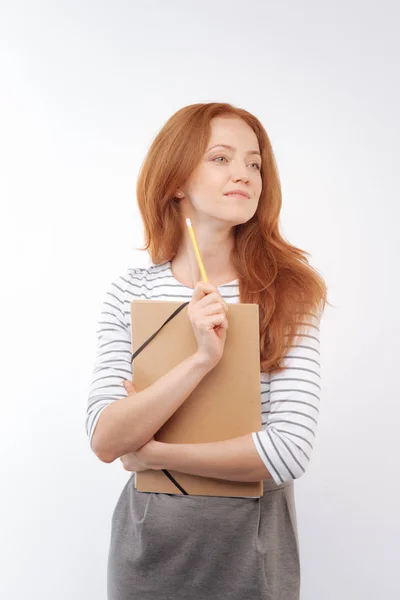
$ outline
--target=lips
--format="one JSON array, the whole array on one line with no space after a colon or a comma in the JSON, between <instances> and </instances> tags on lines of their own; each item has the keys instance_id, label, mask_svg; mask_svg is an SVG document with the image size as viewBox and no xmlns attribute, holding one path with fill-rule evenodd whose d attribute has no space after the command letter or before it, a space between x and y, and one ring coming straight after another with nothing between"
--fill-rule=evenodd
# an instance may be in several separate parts
<instances>
[{"instance_id":1,"label":"lips","mask_svg":"<svg viewBox=\"0 0 400 600\"><path fill-rule=\"evenodd\" d=\"M249 199L250 198L250 194L249 196L248 192L241 190L233 190L231 191L226 193L223 195L230 196L237 196Z\"/></svg>"}]
</instances>

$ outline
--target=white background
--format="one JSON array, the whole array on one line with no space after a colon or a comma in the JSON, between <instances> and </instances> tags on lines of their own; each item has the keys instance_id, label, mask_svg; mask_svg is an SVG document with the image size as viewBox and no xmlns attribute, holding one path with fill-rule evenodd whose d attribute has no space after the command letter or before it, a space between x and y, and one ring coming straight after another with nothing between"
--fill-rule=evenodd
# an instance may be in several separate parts
<instances>
[{"instance_id":1,"label":"white background","mask_svg":"<svg viewBox=\"0 0 400 600\"><path fill-rule=\"evenodd\" d=\"M312 462L305 476L295 483L301 548L302 600L390 600L399 598L399 390L398 386L399 202L399 10L395 2L241 2L127 1L21 2L13 0L1 6L0 28L1 93L0 97L1 251L2 376L0 433L1 453L1 564L0 597L9 600L106 600L106 565L112 512L128 475L119 463L102 464L89 449L84 429L86 402L93 367L96 322L105 291L112 279L129 267L148 265L147 254L136 251L143 241L135 196L137 173L151 141L167 119L182 106L196 102L227 101L253 112L264 123L276 153L283 189L282 232L290 242L310 252L311 262L326 279L333 308L327 308L321 330L323 388L320 420Z\"/></svg>"}]
</instances>

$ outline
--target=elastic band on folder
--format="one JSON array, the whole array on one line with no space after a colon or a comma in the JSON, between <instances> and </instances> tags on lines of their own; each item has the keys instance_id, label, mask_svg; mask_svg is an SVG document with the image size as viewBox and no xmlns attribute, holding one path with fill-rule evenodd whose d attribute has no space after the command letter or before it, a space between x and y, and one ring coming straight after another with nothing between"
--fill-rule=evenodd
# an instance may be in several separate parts
<instances>
[{"instance_id":1,"label":"elastic band on folder","mask_svg":"<svg viewBox=\"0 0 400 600\"><path fill-rule=\"evenodd\" d=\"M184 495L189 495L184 489L176 480L167 470L163 469L162 470L164 473L171 481Z\"/></svg>"},{"instance_id":2,"label":"elastic band on folder","mask_svg":"<svg viewBox=\"0 0 400 600\"><path fill-rule=\"evenodd\" d=\"M185 302L187 303L184 303L175 310L168 318L158 330L138 349L132 355L131 363L132 363L134 359L152 340L161 330L168 322L180 312L183 308L189 304L189 302Z\"/></svg>"},{"instance_id":3,"label":"elastic band on folder","mask_svg":"<svg viewBox=\"0 0 400 600\"><path fill-rule=\"evenodd\" d=\"M185 302L177 308L154 334L135 351L132 355L131 364L134 359L154 338L168 322L178 314L183 308L189 304L189 302ZM166 469L162 469L162 471L181 492L185 495L189 495L184 489Z\"/></svg>"}]
</instances>

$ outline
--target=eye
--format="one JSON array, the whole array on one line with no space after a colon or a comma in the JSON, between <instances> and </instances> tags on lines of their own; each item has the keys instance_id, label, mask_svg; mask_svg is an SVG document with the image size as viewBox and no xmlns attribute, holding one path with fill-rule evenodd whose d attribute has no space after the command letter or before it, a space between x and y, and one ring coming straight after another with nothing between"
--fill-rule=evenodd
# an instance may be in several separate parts
<instances>
[{"instance_id":1,"label":"eye","mask_svg":"<svg viewBox=\"0 0 400 600\"><path fill-rule=\"evenodd\" d=\"M256 165L256 169L259 171L261 171L261 165L259 163L255 162L249 164ZM213 159L213 161L218 161L218 159L223 159L228 160L227 157L223 156L218 156Z\"/></svg>"}]
</instances>

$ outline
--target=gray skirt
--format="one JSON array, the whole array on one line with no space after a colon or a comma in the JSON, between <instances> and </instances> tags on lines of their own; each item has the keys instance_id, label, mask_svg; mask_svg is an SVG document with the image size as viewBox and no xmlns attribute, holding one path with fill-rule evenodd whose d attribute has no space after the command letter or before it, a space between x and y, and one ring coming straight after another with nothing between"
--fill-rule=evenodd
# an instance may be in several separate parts
<instances>
[{"instance_id":1,"label":"gray skirt","mask_svg":"<svg viewBox=\"0 0 400 600\"><path fill-rule=\"evenodd\" d=\"M260 498L235 498L179 495L138 492L134 486L134 473L124 487L113 513L108 563L108 600L298 600L300 587L300 565L293 481L278 485L271 480L264 481L264 495Z\"/></svg>"}]
</instances>

